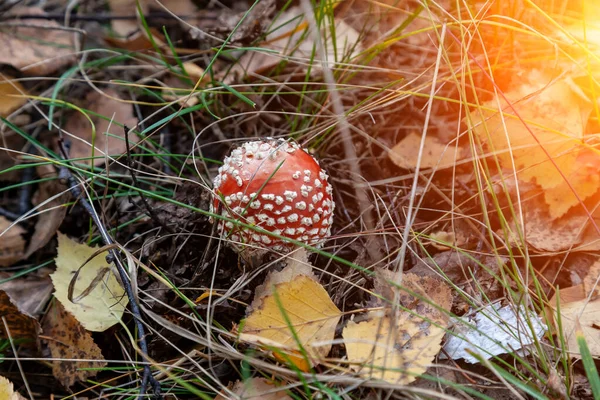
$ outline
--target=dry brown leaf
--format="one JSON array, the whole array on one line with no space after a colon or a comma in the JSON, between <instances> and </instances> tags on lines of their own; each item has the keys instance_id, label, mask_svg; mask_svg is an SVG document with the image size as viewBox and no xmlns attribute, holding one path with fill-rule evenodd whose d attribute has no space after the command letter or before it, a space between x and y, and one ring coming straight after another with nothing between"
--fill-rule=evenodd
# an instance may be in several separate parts
<instances>
[{"instance_id":1,"label":"dry brown leaf","mask_svg":"<svg viewBox=\"0 0 600 400\"><path fill-rule=\"evenodd\" d=\"M111 19L111 28L116 35L123 38L127 38L140 29L140 27L137 19ZM136 0L108 0L109 7L112 14L117 15L130 16L137 15L137 9ZM148 10L148 5L146 0L140 0L140 6L144 14L147 14Z\"/></svg>"},{"instance_id":2,"label":"dry brown leaf","mask_svg":"<svg viewBox=\"0 0 600 400\"><path fill-rule=\"evenodd\" d=\"M381 295L392 301L396 292L402 305L416 312L400 311L393 315L383 311L373 311L368 314L368 320L357 323L350 320L342 332L350 367L359 373L362 378L382 380L395 384L407 384L413 381L427 370L440 350L442 339L449 321L448 315L440 310L450 310L452 303L452 294L450 288L441 281L431 277L422 277L409 273L403 275L402 289L382 280L390 280L395 276L389 271L378 271L378 287Z\"/></svg>"},{"instance_id":3,"label":"dry brown leaf","mask_svg":"<svg viewBox=\"0 0 600 400\"><path fill-rule=\"evenodd\" d=\"M10 228L11 222L4 217L0 215L0 266L4 267L9 266L23 258L25 253L25 247L26 243L23 237L25 230L20 225L16 224Z\"/></svg>"},{"instance_id":4,"label":"dry brown leaf","mask_svg":"<svg viewBox=\"0 0 600 400\"><path fill-rule=\"evenodd\" d=\"M560 218L572 207L596 193L600 185L600 179L595 172L600 164L600 156L582 145L585 126L592 109L592 103L582 97L568 78L554 79L541 71L533 70L526 74L520 79L516 79L504 95L518 112L519 118L503 97L497 97L485 103L481 109L472 111L466 121L477 135L488 145L489 150L494 152L501 165L507 169L515 168L519 179L524 182L534 182L544 190L544 198L549 207L551 218ZM571 184L579 198L573 194L563 175ZM524 125L520 118L528 125Z\"/></svg>"},{"instance_id":5,"label":"dry brown leaf","mask_svg":"<svg viewBox=\"0 0 600 400\"><path fill-rule=\"evenodd\" d=\"M24 345L37 347L37 342L39 330L39 323L35 318L19 309L19 308L5 291L0 290L0 338L6 338L10 337L15 340L20 339L24 340ZM6 330L2 318L4 318L8 327L8 333Z\"/></svg>"},{"instance_id":6,"label":"dry brown leaf","mask_svg":"<svg viewBox=\"0 0 600 400\"><path fill-rule=\"evenodd\" d=\"M49 309L43 322L43 329L47 344L53 358L74 359L81 359L90 361L53 361L53 375L64 387L69 388L78 381L83 381L96 375L98 371L93 369L101 368L107 365L99 348L95 343L90 333L81 326L75 317L65 310L59 301L54 301Z\"/></svg>"},{"instance_id":7,"label":"dry brown leaf","mask_svg":"<svg viewBox=\"0 0 600 400\"><path fill-rule=\"evenodd\" d=\"M0 399L7 400L25 400L25 398L18 393L19 392L14 391L14 387L13 383L6 378L0 375Z\"/></svg>"},{"instance_id":8,"label":"dry brown leaf","mask_svg":"<svg viewBox=\"0 0 600 400\"><path fill-rule=\"evenodd\" d=\"M459 160L463 157L461 148L452 143L448 144L443 144L435 137L428 135L425 137L424 149L419 167L421 169L427 169L431 168L440 169L452 167ZM394 164L401 168L408 169L414 169L417 167L418 155L418 151L421 141L421 134L413 132L411 132L388 152L388 155Z\"/></svg>"},{"instance_id":9,"label":"dry brown leaf","mask_svg":"<svg viewBox=\"0 0 600 400\"><path fill-rule=\"evenodd\" d=\"M36 207L37 219L36 225L25 254L24 258L28 258L36 251L48 243L57 231L65 216L67 209L65 205L68 198L67 188L57 179L40 183L37 192L33 195L32 203ZM46 165L36 168L40 178L56 178L57 174L52 165Z\"/></svg>"},{"instance_id":10,"label":"dry brown leaf","mask_svg":"<svg viewBox=\"0 0 600 400\"><path fill-rule=\"evenodd\" d=\"M291 400L291 397L286 394L285 390L279 389L275 386L273 382L263 378L251 378L245 381L237 381L231 389L221 391L214 400L223 400L230 399L231 397L230 393L232 393L241 399L280 400Z\"/></svg>"},{"instance_id":11,"label":"dry brown leaf","mask_svg":"<svg viewBox=\"0 0 600 400\"><path fill-rule=\"evenodd\" d=\"M588 302L588 294L583 284L572 287L560 291L560 320L563 334L565 338L567 349L572 357L579 357L579 347L577 342L576 333L577 325L580 324L584 336L589 347L590 351L593 356L600 356L600 291L596 289ZM560 329L558 325L557 297L556 295L550 300L551 312L553 313L556 329Z\"/></svg>"},{"instance_id":12,"label":"dry brown leaf","mask_svg":"<svg viewBox=\"0 0 600 400\"><path fill-rule=\"evenodd\" d=\"M48 267L43 269L30 273L23 277L17 278L13 278L14 274L0 272L0 280L8 280L0 285L0 289L6 292L17 307L28 315L35 316L42 314L51 295L53 290L53 286L49 275L51 271Z\"/></svg>"},{"instance_id":13,"label":"dry brown leaf","mask_svg":"<svg viewBox=\"0 0 600 400\"><path fill-rule=\"evenodd\" d=\"M331 349L336 327L341 315L340 311L331 300L327 292L315 279L306 275L290 273L285 269L277 274L290 277L290 281L276 283L270 293L259 295L259 300L253 303L253 309L251 313L241 324L241 328L240 340L277 350L287 355L288 359L302 370L309 370L311 366L318 365ZM281 362L287 359L275 350L274 354ZM306 350L308 361L303 358L299 344ZM276 282L277 278L271 278L270 282ZM298 341L290 328L295 331Z\"/></svg>"},{"instance_id":14,"label":"dry brown leaf","mask_svg":"<svg viewBox=\"0 0 600 400\"><path fill-rule=\"evenodd\" d=\"M96 113L113 120L112 121L99 118L92 115L89 116L94 124L95 128L95 139L93 135L92 127L87 117L80 113L73 115L68 121L65 127L66 131L72 134L71 141L70 157L88 159L80 162L89 163L89 158L93 156L91 142L95 140L94 165L99 166L104 164L106 160L105 155L115 156L126 152L126 145L123 128L116 123L131 127L136 126L137 120L133 114L133 109L131 105L119 100L119 94L111 88L104 90L104 96L94 91L87 96L84 107ZM129 137L130 147L137 142L137 135L130 133Z\"/></svg>"},{"instance_id":15,"label":"dry brown leaf","mask_svg":"<svg viewBox=\"0 0 600 400\"><path fill-rule=\"evenodd\" d=\"M11 65L27 75L43 76L50 74L74 61L74 47L71 42L75 36L71 31L63 30L59 24L53 20L35 19L24 19L16 21L18 25L3 24L0 28L0 43L2 43L2 50L0 54L0 63ZM21 7L13 10L15 14L26 15L43 15L46 13L39 7Z\"/></svg>"},{"instance_id":16,"label":"dry brown leaf","mask_svg":"<svg viewBox=\"0 0 600 400\"><path fill-rule=\"evenodd\" d=\"M3 74L0 78L0 117L6 117L11 113L27 102L26 93L22 85L11 77Z\"/></svg>"}]
</instances>

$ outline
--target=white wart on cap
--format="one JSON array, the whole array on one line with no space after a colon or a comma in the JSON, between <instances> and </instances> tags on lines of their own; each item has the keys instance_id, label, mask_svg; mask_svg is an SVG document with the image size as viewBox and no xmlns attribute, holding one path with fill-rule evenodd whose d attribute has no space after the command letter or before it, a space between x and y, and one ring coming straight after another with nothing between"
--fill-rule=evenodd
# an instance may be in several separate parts
<instances>
[{"instance_id":1,"label":"white wart on cap","mask_svg":"<svg viewBox=\"0 0 600 400\"><path fill-rule=\"evenodd\" d=\"M328 181L328 176L315 159L296 143L280 140L268 139L264 140L248 142L233 150L230 156L226 157L214 180L212 212L220 209L222 215L231 221L218 220L218 230L222 237L227 238L237 247L261 248L275 251L286 252L293 250L297 246L284 240L235 224L236 220L249 225L254 225L264 230L313 246L319 246L330 234L333 219L334 203L332 197L332 188Z\"/></svg>"}]
</instances>

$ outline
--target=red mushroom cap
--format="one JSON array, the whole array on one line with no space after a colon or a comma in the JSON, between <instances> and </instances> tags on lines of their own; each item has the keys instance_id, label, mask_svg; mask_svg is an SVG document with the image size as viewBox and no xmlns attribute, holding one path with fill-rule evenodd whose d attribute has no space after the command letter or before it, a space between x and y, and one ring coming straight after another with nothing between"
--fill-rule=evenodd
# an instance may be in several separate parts
<instances>
[{"instance_id":1,"label":"red mushroom cap","mask_svg":"<svg viewBox=\"0 0 600 400\"><path fill-rule=\"evenodd\" d=\"M320 167L317 160L295 143L282 140L267 139L259 141L248 142L233 150L230 156L226 157L214 180L213 195L214 193L213 212L218 209L221 202L221 216L259 227L267 231L317 247L329 236L333 217L334 203L332 197L332 188L328 181L328 175ZM235 243L280 251L290 251L296 246L277 238L237 225L230 221L219 220L218 225L219 233Z\"/></svg>"}]
</instances>

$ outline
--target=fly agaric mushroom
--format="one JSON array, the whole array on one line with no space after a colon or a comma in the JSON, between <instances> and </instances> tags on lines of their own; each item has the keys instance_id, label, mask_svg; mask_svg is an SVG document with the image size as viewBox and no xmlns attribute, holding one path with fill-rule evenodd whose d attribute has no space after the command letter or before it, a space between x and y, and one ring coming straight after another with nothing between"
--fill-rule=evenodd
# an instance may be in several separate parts
<instances>
[{"instance_id":1,"label":"fly agaric mushroom","mask_svg":"<svg viewBox=\"0 0 600 400\"><path fill-rule=\"evenodd\" d=\"M331 186L328 182L328 176L318 164L317 160L295 143L282 140L267 139L245 143L234 149L221 166L214 180L212 212L217 212L221 205L221 215L229 220L218 220L218 230L222 237L229 238L238 249L258 249L288 252L297 248L294 244L237 224L230 220L238 220L243 223L256 226L266 231L314 246L319 246L330 234L333 217L334 205Z\"/></svg>"}]
</instances>

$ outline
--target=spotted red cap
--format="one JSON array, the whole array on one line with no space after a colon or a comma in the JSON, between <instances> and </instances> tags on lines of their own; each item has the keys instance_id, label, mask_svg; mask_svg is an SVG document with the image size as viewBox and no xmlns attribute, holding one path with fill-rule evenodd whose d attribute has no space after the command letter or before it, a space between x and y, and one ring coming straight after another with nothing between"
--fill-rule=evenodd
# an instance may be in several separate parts
<instances>
[{"instance_id":1,"label":"spotted red cap","mask_svg":"<svg viewBox=\"0 0 600 400\"><path fill-rule=\"evenodd\" d=\"M282 140L267 139L265 140L248 142L233 150L230 156L226 157L215 178L213 191L214 199L212 206L214 212L221 206L221 215L230 219L257 226L267 231L317 247L329 236L333 217L334 203L332 197L332 188L328 181L328 176L318 164L317 160L295 143ZM279 251L290 251L296 246L277 238L237 225L233 222L218 220L219 233L239 246L247 245Z\"/></svg>"}]
</instances>

